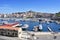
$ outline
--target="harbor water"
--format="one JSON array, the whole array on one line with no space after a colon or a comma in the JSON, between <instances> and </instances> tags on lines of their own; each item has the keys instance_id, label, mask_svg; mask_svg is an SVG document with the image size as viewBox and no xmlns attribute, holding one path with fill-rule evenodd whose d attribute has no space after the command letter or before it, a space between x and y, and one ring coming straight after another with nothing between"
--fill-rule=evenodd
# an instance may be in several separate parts
<instances>
[{"instance_id":1,"label":"harbor water","mask_svg":"<svg viewBox=\"0 0 60 40\"><path fill-rule=\"evenodd\" d=\"M52 31L56 32L60 32L60 24L58 24L55 22L51 22L48 24L47 22L43 22L43 23L35 21L27 20L28 21L23 20L19 20L17 21L9 19L11 20L4 20L0 19L0 25L1 23L1 22L5 21L12 22L18 22L23 25L22 26L25 24L28 24L29 25L28 30L29 31L33 31L34 26L39 26L37 25L42 24L42 29L43 27L42 31L44 32L48 32L49 31L47 27L49 27L53 30Z\"/></svg>"}]
</instances>

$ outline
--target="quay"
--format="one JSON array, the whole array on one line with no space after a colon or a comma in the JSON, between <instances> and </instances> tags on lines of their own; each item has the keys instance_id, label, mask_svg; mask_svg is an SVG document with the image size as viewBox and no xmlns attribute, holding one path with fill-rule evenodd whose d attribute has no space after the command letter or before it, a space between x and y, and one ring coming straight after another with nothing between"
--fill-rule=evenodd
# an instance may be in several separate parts
<instances>
[{"instance_id":1,"label":"quay","mask_svg":"<svg viewBox=\"0 0 60 40\"><path fill-rule=\"evenodd\" d=\"M54 33L56 34L49 32L36 32L35 31L36 35L30 37L32 38L29 39L25 39L27 38L22 39L23 40L60 40L60 33ZM1 36L0 34L0 40L21 40L21 39L20 39L17 37L13 37ZM33 38L36 37L35 39ZM56 39L55 37L56 35ZM31 33L32 33L32 32L31 31ZM34 32L33 32L33 33L34 33Z\"/></svg>"},{"instance_id":2,"label":"quay","mask_svg":"<svg viewBox=\"0 0 60 40\"><path fill-rule=\"evenodd\" d=\"M22 20L26 20L24 21L30 20L39 22L39 20L46 21L54 21L49 18L0 18L0 19L5 20L16 20L14 21Z\"/></svg>"}]
</instances>

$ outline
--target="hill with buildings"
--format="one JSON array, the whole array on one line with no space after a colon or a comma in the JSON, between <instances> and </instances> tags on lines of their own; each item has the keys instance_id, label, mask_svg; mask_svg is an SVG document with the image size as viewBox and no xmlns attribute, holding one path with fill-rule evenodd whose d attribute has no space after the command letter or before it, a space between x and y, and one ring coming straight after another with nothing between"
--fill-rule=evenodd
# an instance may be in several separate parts
<instances>
[{"instance_id":1,"label":"hill with buildings","mask_svg":"<svg viewBox=\"0 0 60 40\"><path fill-rule=\"evenodd\" d=\"M52 18L52 19L60 21L60 12L56 13L55 13Z\"/></svg>"},{"instance_id":2,"label":"hill with buildings","mask_svg":"<svg viewBox=\"0 0 60 40\"><path fill-rule=\"evenodd\" d=\"M0 14L0 18L52 18L54 14L50 13L48 13L36 12L31 10L29 11L23 12L19 12L8 14Z\"/></svg>"}]
</instances>

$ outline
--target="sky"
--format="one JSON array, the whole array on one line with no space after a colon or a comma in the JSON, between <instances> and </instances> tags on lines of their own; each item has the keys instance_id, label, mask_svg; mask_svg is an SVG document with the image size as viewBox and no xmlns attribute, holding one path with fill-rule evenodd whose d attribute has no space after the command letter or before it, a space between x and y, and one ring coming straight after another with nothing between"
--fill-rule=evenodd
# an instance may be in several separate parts
<instances>
[{"instance_id":1,"label":"sky","mask_svg":"<svg viewBox=\"0 0 60 40\"><path fill-rule=\"evenodd\" d=\"M10 13L21 12L25 12L31 10L38 12L44 12L47 13L45 12L50 13L56 13L60 11L60 0L0 0L0 13Z\"/></svg>"}]
</instances>

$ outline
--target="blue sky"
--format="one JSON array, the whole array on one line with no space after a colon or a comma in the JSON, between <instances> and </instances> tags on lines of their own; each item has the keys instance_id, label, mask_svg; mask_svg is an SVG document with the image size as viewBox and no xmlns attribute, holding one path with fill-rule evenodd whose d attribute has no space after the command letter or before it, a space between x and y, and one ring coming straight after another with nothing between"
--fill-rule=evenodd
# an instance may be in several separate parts
<instances>
[{"instance_id":1,"label":"blue sky","mask_svg":"<svg viewBox=\"0 0 60 40\"><path fill-rule=\"evenodd\" d=\"M31 10L41 12L54 13L55 13L60 11L60 0L0 0L0 13L9 13L16 12L27 11Z\"/></svg>"}]
</instances>

